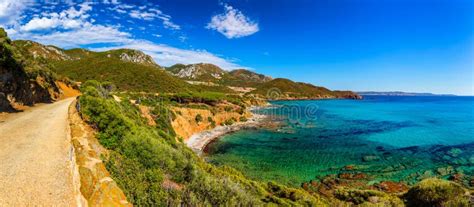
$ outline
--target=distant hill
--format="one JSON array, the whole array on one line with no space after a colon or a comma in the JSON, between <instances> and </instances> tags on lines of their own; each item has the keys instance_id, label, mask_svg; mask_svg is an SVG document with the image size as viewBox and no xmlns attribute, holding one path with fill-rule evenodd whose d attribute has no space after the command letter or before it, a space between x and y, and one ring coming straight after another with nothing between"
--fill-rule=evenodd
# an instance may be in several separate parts
<instances>
[{"instance_id":1,"label":"distant hill","mask_svg":"<svg viewBox=\"0 0 474 207\"><path fill-rule=\"evenodd\" d=\"M365 91L363 92L356 92L359 94L365 96L381 95L386 96L456 96L452 94L441 94L425 93L407 92L396 91L384 92L369 91Z\"/></svg>"},{"instance_id":2,"label":"distant hill","mask_svg":"<svg viewBox=\"0 0 474 207\"><path fill-rule=\"evenodd\" d=\"M336 98L340 98L361 99L362 97L355 93L348 91L332 91L328 89L323 87L315 86L311 84L299 82L294 82L288 79L281 78L277 78L259 85L256 90L250 93L261 95L269 99L277 100L286 99L319 99Z\"/></svg>"},{"instance_id":3,"label":"distant hill","mask_svg":"<svg viewBox=\"0 0 474 207\"><path fill-rule=\"evenodd\" d=\"M108 81L113 83L119 90L132 91L155 92L183 92L196 90L196 87L180 79L170 75L154 62L152 58L140 51L127 49L112 50L103 52L96 52L83 49L75 49L65 50L52 46L47 46L31 41L21 41L13 41L15 46L21 50L23 54L31 59L37 59L46 62L52 66L52 70L58 74L82 82L93 79L100 81Z\"/></svg>"},{"instance_id":4,"label":"distant hill","mask_svg":"<svg viewBox=\"0 0 474 207\"><path fill-rule=\"evenodd\" d=\"M255 87L259 84L267 82L272 80L272 78L271 77L260 74L244 69L237 69L229 72L231 76L231 78L227 80L226 84L233 86L251 87Z\"/></svg>"},{"instance_id":5,"label":"distant hill","mask_svg":"<svg viewBox=\"0 0 474 207\"><path fill-rule=\"evenodd\" d=\"M228 86L243 87L253 87L260 83L262 83L271 80L273 78L244 69L239 69L231 71L226 71L215 65L206 63L200 63L196 64L188 64L190 65L176 64L165 69L173 75L188 81L207 82L211 82L215 84Z\"/></svg>"}]
</instances>

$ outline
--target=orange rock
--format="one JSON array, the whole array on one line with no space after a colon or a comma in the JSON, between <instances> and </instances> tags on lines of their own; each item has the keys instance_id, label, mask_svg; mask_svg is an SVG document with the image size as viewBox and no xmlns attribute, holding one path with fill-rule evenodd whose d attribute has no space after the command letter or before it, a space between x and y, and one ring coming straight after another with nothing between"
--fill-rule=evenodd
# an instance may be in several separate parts
<instances>
[{"instance_id":1,"label":"orange rock","mask_svg":"<svg viewBox=\"0 0 474 207\"><path fill-rule=\"evenodd\" d=\"M375 186L380 190L389 193L399 193L404 192L408 190L408 186L406 184L399 182L388 181L384 181Z\"/></svg>"}]
</instances>

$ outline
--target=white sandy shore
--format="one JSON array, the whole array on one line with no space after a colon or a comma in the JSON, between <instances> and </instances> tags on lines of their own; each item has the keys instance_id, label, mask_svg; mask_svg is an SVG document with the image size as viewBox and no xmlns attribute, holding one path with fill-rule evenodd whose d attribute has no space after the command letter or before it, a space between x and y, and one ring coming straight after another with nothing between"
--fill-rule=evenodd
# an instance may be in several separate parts
<instances>
[{"instance_id":1,"label":"white sandy shore","mask_svg":"<svg viewBox=\"0 0 474 207\"><path fill-rule=\"evenodd\" d=\"M245 122L238 122L232 125L228 126L218 126L210 130L208 130L194 134L187 140L186 145L194 151L199 155L201 155L204 148L208 144L215 139L231 132L237 131L244 128L258 126L262 120L266 117L265 115L253 114L253 116Z\"/></svg>"}]
</instances>

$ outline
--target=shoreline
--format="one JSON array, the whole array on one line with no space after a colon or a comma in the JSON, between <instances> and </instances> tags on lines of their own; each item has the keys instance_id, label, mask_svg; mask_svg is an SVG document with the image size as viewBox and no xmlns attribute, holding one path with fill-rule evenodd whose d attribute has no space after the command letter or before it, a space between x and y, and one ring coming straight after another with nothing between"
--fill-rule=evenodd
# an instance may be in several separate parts
<instances>
[{"instance_id":1,"label":"shoreline","mask_svg":"<svg viewBox=\"0 0 474 207\"><path fill-rule=\"evenodd\" d=\"M231 125L225 126L218 126L212 129L207 130L193 134L189 138L185 143L187 146L200 156L203 154L204 150L208 144L225 135L242 129L249 128L258 127L267 116L265 115L258 114L251 112L253 116L244 122L238 122ZM266 108L264 107L251 107L250 111L260 108Z\"/></svg>"}]
</instances>

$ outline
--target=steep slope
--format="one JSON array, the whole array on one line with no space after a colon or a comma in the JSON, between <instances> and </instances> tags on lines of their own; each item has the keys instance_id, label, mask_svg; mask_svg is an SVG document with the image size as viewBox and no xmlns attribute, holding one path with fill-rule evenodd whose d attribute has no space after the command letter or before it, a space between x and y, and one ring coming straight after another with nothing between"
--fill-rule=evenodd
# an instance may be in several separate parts
<instances>
[{"instance_id":1,"label":"steep slope","mask_svg":"<svg viewBox=\"0 0 474 207\"><path fill-rule=\"evenodd\" d=\"M0 111L11 111L15 110L15 106L22 105L31 105L42 102L51 102L59 97L60 91L55 82L55 74L50 71L48 65L40 61L35 60L23 55L21 51L16 48L8 37L5 31L0 27Z\"/></svg>"},{"instance_id":2,"label":"steep slope","mask_svg":"<svg viewBox=\"0 0 474 207\"><path fill-rule=\"evenodd\" d=\"M332 91L326 88L322 87L315 86L311 84L298 82L294 82L288 79L278 78L259 85L256 90L251 92L253 94L257 94L273 100L288 99L316 99L339 98L343 98L360 99L361 97L353 92L347 91Z\"/></svg>"}]
</instances>

